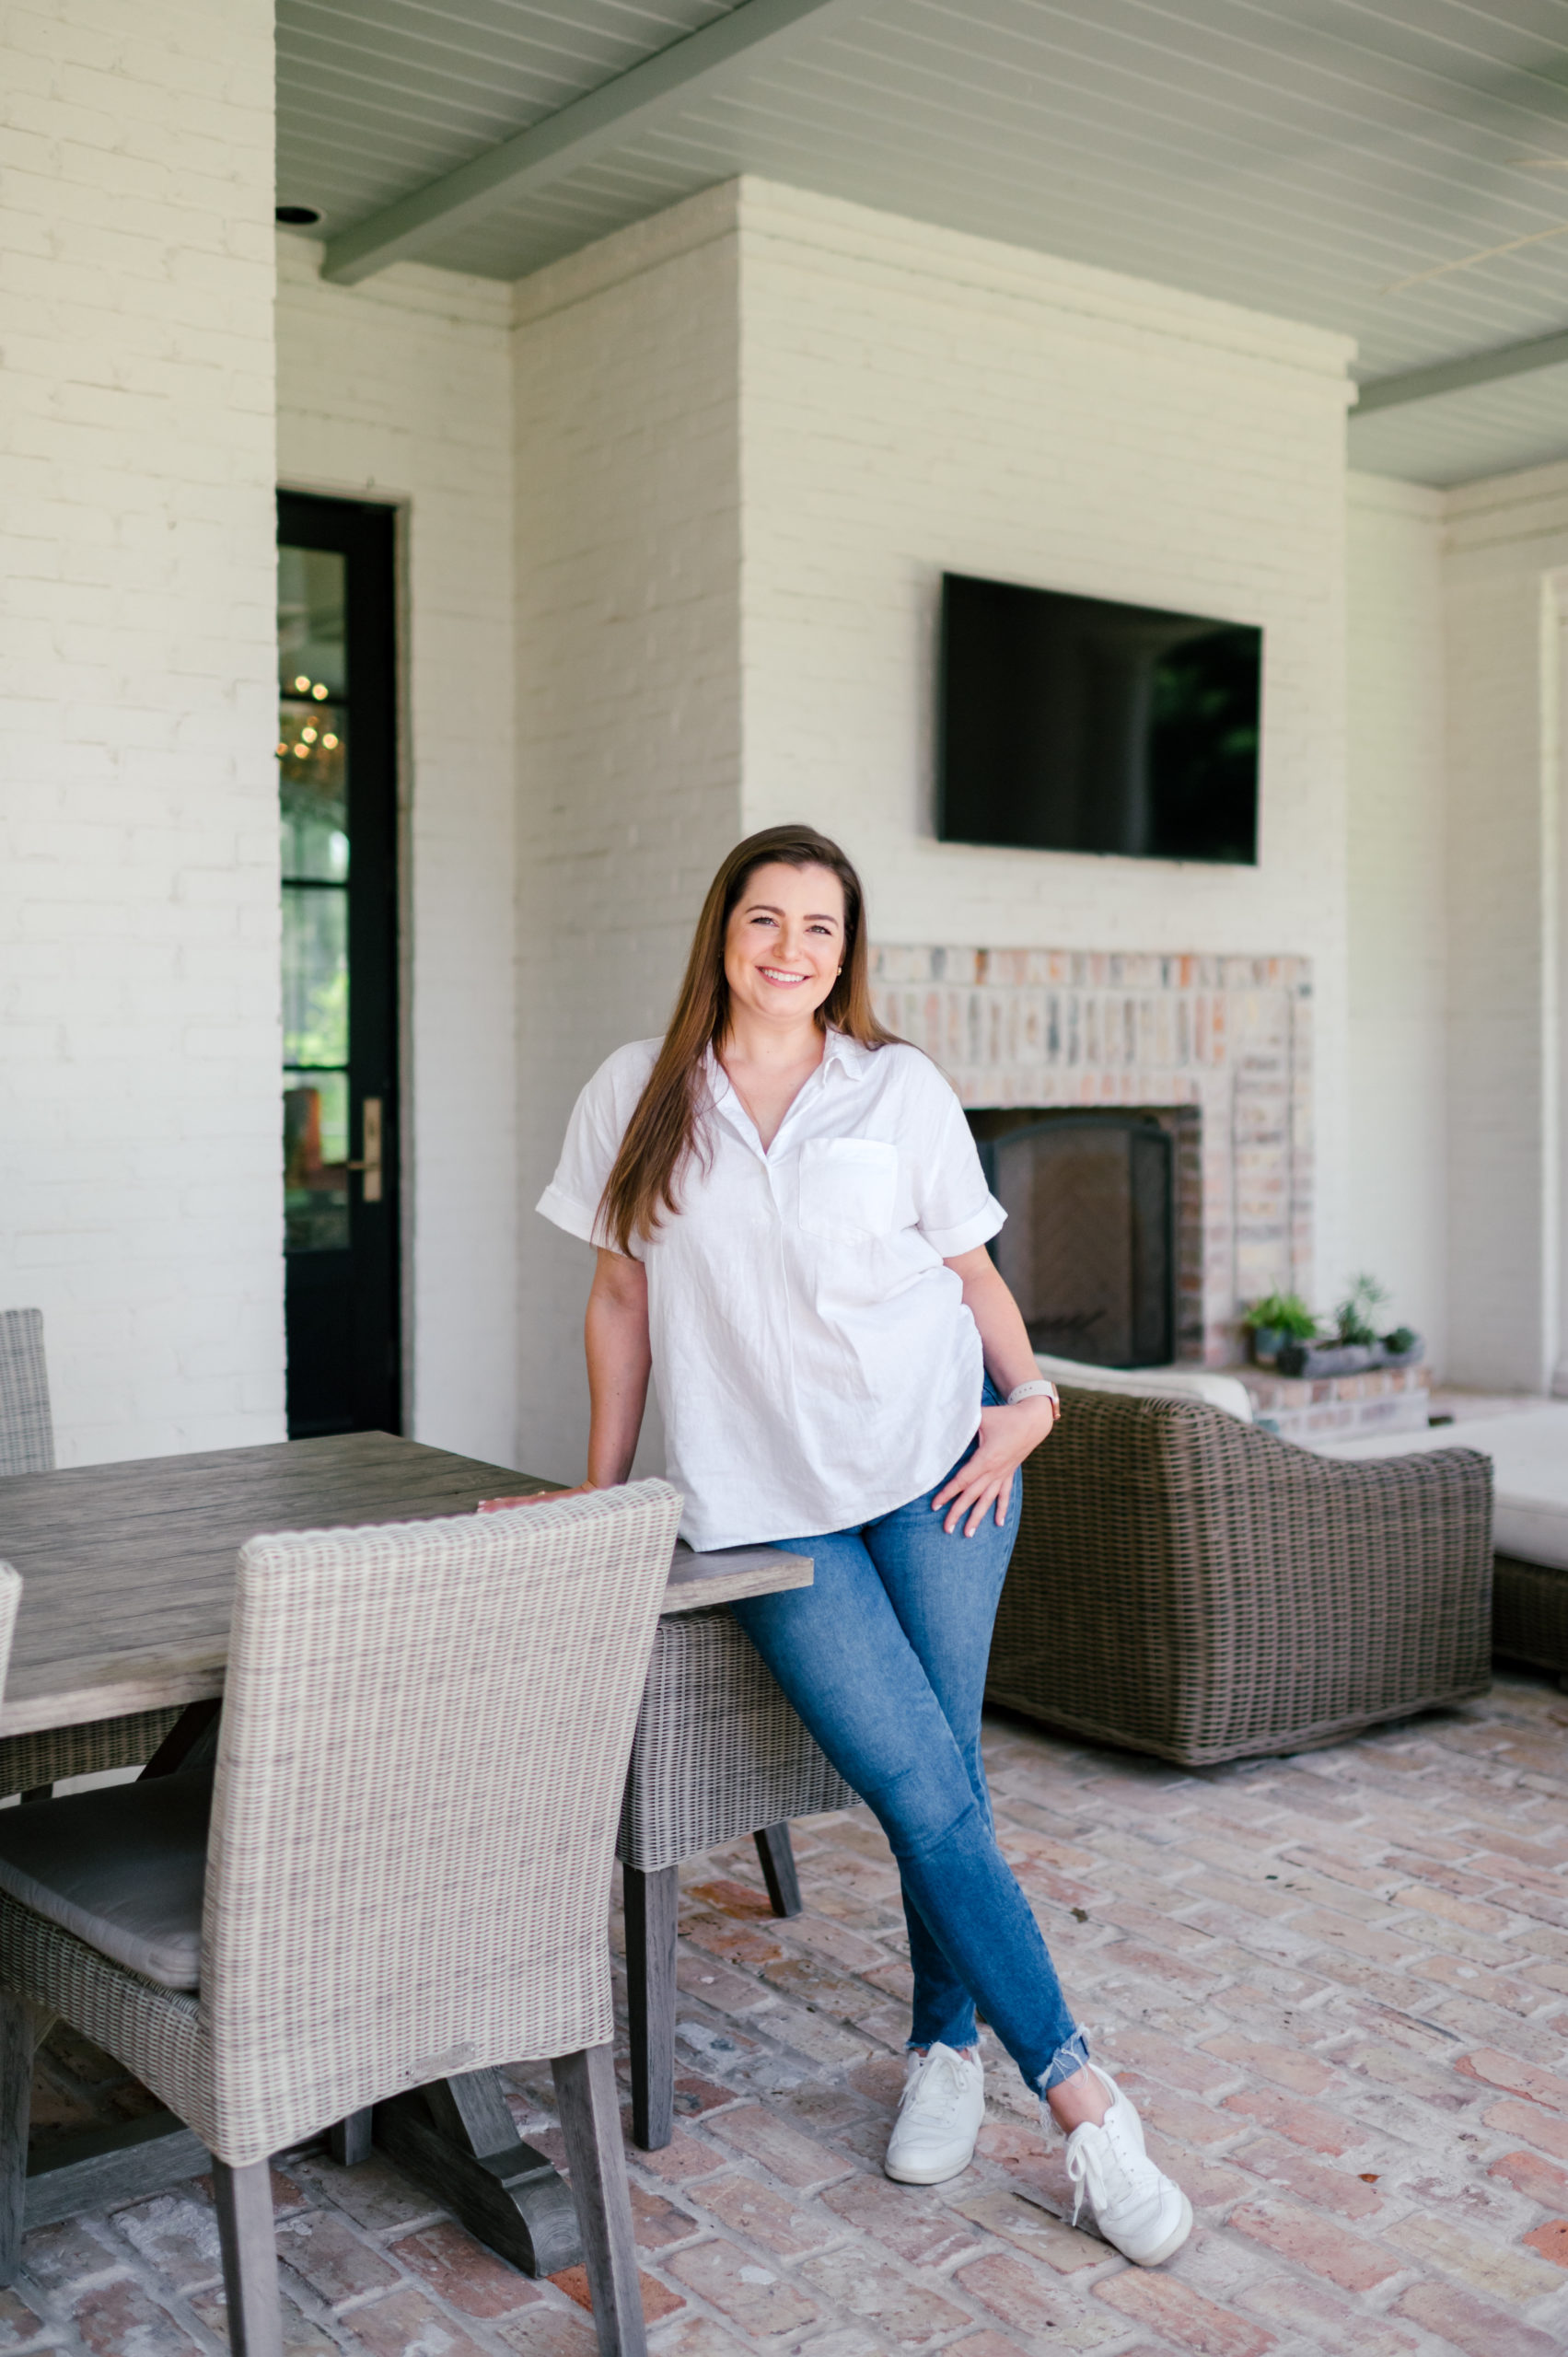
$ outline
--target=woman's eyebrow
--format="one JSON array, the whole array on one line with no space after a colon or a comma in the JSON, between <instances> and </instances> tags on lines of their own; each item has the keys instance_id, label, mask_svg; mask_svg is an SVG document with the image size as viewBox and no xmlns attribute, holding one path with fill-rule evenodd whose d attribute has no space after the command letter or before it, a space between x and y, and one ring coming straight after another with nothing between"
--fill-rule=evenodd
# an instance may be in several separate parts
<instances>
[{"instance_id":1,"label":"woman's eyebrow","mask_svg":"<svg viewBox=\"0 0 1568 2357\"><path fill-rule=\"evenodd\" d=\"M777 904L761 903L751 903L747 906L745 913L767 912L781 915L784 912ZM808 912L803 921L822 923L842 923L842 919L829 912Z\"/></svg>"}]
</instances>

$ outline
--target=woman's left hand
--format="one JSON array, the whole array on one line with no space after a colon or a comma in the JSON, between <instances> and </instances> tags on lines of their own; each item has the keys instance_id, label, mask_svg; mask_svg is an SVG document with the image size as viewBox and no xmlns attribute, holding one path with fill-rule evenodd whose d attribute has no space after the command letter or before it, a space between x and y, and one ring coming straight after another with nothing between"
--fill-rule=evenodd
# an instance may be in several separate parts
<instances>
[{"instance_id":1,"label":"woman's left hand","mask_svg":"<svg viewBox=\"0 0 1568 2357\"><path fill-rule=\"evenodd\" d=\"M974 1536L993 1505L998 1527L1005 1522L1010 1504L1013 1479L1019 1466L1048 1435L1056 1422L1056 1411L1050 1399L1041 1394L1010 1406L1003 1404L982 1408L976 1448L932 1500L934 1512L947 1507L943 1528L950 1535L965 1520L965 1537Z\"/></svg>"}]
</instances>

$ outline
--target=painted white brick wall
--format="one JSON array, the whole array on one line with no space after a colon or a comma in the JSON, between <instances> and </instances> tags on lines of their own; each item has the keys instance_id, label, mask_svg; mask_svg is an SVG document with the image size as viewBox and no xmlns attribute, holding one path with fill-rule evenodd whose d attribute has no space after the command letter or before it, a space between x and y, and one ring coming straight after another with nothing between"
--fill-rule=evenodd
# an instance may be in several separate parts
<instances>
[{"instance_id":1,"label":"painted white brick wall","mask_svg":"<svg viewBox=\"0 0 1568 2357\"><path fill-rule=\"evenodd\" d=\"M1559 1049L1565 1007L1559 900L1563 789L1558 705L1562 650L1551 576L1568 564L1568 467L1553 466L1466 486L1446 494L1446 655L1448 687L1449 1144L1451 1250L1451 1371L1457 1379L1499 1388L1546 1389L1564 1344L1559 1288L1567 1180L1561 1137Z\"/></svg>"},{"instance_id":2,"label":"painted white brick wall","mask_svg":"<svg viewBox=\"0 0 1568 2357\"><path fill-rule=\"evenodd\" d=\"M401 519L405 737L403 768L405 1316L409 1432L421 1440L505 1464L517 1461L517 1196L514 940L511 287L453 273L401 264L351 290L322 282L317 242L279 238L278 471L286 487L399 505Z\"/></svg>"},{"instance_id":3,"label":"painted white brick wall","mask_svg":"<svg viewBox=\"0 0 1568 2357\"><path fill-rule=\"evenodd\" d=\"M725 844L751 827L802 815L840 834L865 868L882 940L1306 955L1318 972L1319 1267L1339 1275L1345 1237L1344 460L1347 343L1314 331L794 192L746 180L710 192L527 281L518 288L517 371L523 1429L542 1469L576 1469L586 1422L578 1331L587 1256L531 1224L525 1206L550 1169L575 1090L610 1046L661 1025L703 887ZM930 713L937 582L944 566L1260 621L1269 633L1263 864L1255 873L977 851L932 839Z\"/></svg>"},{"instance_id":4,"label":"painted white brick wall","mask_svg":"<svg viewBox=\"0 0 1568 2357\"><path fill-rule=\"evenodd\" d=\"M1315 970L1318 1283L1330 1291L1345 1265L1347 1157L1343 735L1344 427L1349 346L1344 339L1129 279L753 180L738 197L742 233L745 828L805 817L840 837L865 874L876 935L885 942L1307 956ZM980 849L937 842L933 823L935 662L940 575L946 569L1262 623L1266 658L1260 864L1253 870Z\"/></svg>"},{"instance_id":5,"label":"painted white brick wall","mask_svg":"<svg viewBox=\"0 0 1568 2357\"><path fill-rule=\"evenodd\" d=\"M110 0L15 0L0 30L5 204L0 210L0 1304L40 1304L45 1314L61 1461L75 1463L280 1438L283 1428L277 838L273 729L273 12L256 0L152 0L131 11Z\"/></svg>"},{"instance_id":6,"label":"painted white brick wall","mask_svg":"<svg viewBox=\"0 0 1568 2357\"><path fill-rule=\"evenodd\" d=\"M1347 1265L1376 1273L1394 1292L1392 1313L1424 1333L1433 1367L1446 1371L1449 1355L1446 1104L1447 943L1443 596L1444 493L1388 478L1352 474L1349 479L1347 566L1348 641L1349 1075Z\"/></svg>"},{"instance_id":7,"label":"painted white brick wall","mask_svg":"<svg viewBox=\"0 0 1568 2357\"><path fill-rule=\"evenodd\" d=\"M518 773L518 902L521 1451L530 1469L576 1479L587 1434L580 1326L593 1257L534 1213L578 1088L610 1049L663 1029L701 897L739 820L738 256L731 197L721 189L538 274L518 286L517 343ZM637 1468L663 1464L657 1418L650 1415Z\"/></svg>"}]
</instances>

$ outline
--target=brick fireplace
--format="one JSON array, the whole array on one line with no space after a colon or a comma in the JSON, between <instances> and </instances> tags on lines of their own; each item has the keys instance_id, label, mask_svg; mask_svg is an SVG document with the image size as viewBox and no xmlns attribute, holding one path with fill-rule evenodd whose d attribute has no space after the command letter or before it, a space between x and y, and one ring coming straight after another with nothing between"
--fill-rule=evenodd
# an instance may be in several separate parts
<instances>
[{"instance_id":1,"label":"brick fireplace","mask_svg":"<svg viewBox=\"0 0 1568 2357\"><path fill-rule=\"evenodd\" d=\"M947 947L882 947L873 958L874 997L883 1022L929 1052L952 1078L967 1109L1129 1107L1155 1112L1174 1132L1177 1356L1217 1366L1240 1355L1237 1318L1244 1304L1277 1288L1311 1296L1311 972L1308 959Z\"/></svg>"}]
</instances>

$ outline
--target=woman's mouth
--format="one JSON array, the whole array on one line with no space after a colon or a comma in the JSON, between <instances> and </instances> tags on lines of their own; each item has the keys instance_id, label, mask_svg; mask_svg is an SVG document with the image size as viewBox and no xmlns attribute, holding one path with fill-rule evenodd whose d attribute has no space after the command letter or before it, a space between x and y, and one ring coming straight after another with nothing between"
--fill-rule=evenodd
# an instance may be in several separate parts
<instances>
[{"instance_id":1,"label":"woman's mouth","mask_svg":"<svg viewBox=\"0 0 1568 2357\"><path fill-rule=\"evenodd\" d=\"M764 965L758 970L765 980L777 986L794 986L804 982L809 978L804 974L789 972Z\"/></svg>"}]
</instances>

